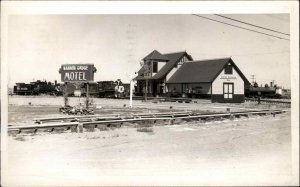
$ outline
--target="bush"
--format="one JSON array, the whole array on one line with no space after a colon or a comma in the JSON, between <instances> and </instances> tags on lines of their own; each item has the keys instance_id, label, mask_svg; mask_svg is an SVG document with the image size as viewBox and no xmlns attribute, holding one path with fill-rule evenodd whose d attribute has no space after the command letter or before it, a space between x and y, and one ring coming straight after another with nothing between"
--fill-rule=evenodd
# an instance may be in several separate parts
<instances>
[{"instance_id":1,"label":"bush","mask_svg":"<svg viewBox=\"0 0 300 187\"><path fill-rule=\"evenodd\" d=\"M139 127L138 126L137 131L140 132L153 133L153 127Z\"/></svg>"},{"instance_id":2,"label":"bush","mask_svg":"<svg viewBox=\"0 0 300 187\"><path fill-rule=\"evenodd\" d=\"M110 129L106 126L100 126L97 128L101 131L108 131Z\"/></svg>"},{"instance_id":3,"label":"bush","mask_svg":"<svg viewBox=\"0 0 300 187\"><path fill-rule=\"evenodd\" d=\"M26 139L21 135L17 135L15 138L15 140L21 141L25 141Z\"/></svg>"}]
</instances>

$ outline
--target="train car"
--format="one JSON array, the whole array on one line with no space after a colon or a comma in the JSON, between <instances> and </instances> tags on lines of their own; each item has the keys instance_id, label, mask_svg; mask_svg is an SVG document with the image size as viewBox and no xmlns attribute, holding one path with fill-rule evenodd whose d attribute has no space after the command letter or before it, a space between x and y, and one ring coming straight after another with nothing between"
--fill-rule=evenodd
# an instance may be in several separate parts
<instances>
[{"instance_id":1,"label":"train car","mask_svg":"<svg viewBox=\"0 0 300 187\"><path fill-rule=\"evenodd\" d=\"M99 98L100 97L111 98L115 97L116 88L114 87L116 87L116 83L113 81L100 81L96 83L98 83Z\"/></svg>"},{"instance_id":2,"label":"train car","mask_svg":"<svg viewBox=\"0 0 300 187\"><path fill-rule=\"evenodd\" d=\"M33 89L31 84L21 83L16 83L16 84L13 89L14 94L19 95L33 95Z\"/></svg>"},{"instance_id":3,"label":"train car","mask_svg":"<svg viewBox=\"0 0 300 187\"><path fill-rule=\"evenodd\" d=\"M277 87L253 87L251 86L245 90L245 96L248 97L257 97L259 96L263 98L281 98L282 96L282 89Z\"/></svg>"},{"instance_id":4,"label":"train car","mask_svg":"<svg viewBox=\"0 0 300 187\"><path fill-rule=\"evenodd\" d=\"M116 81L100 81L96 83L98 83L99 91L99 97L112 98L123 98L129 96L129 90L130 85L128 84L123 84L121 80L119 79Z\"/></svg>"}]
</instances>

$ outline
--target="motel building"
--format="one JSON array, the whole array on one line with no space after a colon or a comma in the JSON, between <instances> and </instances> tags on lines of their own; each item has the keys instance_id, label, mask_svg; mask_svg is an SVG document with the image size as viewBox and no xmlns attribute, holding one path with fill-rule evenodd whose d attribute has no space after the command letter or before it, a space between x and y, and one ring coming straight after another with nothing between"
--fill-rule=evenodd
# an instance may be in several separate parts
<instances>
[{"instance_id":1,"label":"motel building","mask_svg":"<svg viewBox=\"0 0 300 187\"><path fill-rule=\"evenodd\" d=\"M250 83L230 57L226 58L201 60L195 61L186 51L163 54L155 50L142 59L144 66L138 71L138 75L135 79L137 83L136 95L144 96L146 85L148 85L147 96L153 97L164 96L179 97L202 98L210 98L212 102L229 103L239 103L244 102L244 93L245 87L249 87Z\"/></svg>"}]
</instances>

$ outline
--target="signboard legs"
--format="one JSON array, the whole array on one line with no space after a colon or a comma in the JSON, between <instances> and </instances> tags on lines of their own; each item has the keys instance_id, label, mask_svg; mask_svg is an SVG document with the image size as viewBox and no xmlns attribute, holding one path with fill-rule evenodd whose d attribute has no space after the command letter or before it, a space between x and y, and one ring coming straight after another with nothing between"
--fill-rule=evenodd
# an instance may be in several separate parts
<instances>
[{"instance_id":1,"label":"signboard legs","mask_svg":"<svg viewBox=\"0 0 300 187\"><path fill-rule=\"evenodd\" d=\"M68 93L67 88L67 82L65 82L64 85L64 106L66 107L68 104L68 94L67 91Z\"/></svg>"},{"instance_id":2,"label":"signboard legs","mask_svg":"<svg viewBox=\"0 0 300 187\"><path fill-rule=\"evenodd\" d=\"M86 97L86 109L88 109L89 105L89 83L87 83L86 86L87 86Z\"/></svg>"}]
</instances>

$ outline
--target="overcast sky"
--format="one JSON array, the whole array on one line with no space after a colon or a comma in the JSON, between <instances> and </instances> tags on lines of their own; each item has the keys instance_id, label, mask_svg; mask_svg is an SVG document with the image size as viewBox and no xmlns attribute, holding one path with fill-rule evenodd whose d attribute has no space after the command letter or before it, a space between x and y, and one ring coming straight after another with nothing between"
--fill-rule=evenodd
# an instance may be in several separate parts
<instances>
[{"instance_id":1,"label":"overcast sky","mask_svg":"<svg viewBox=\"0 0 300 187\"><path fill-rule=\"evenodd\" d=\"M10 15L8 25L8 41L9 53L8 58L9 78L8 83L11 88L16 82L27 82L35 80L60 81L59 69L61 64L76 63L93 63L98 70L95 76L95 81L121 79L125 82L129 82L127 75L138 71L140 67L140 60L155 49L162 53L167 53L186 50L196 60L225 57L231 56L246 77L251 81L251 75L255 75L259 84L269 83L272 79L277 84L286 88L290 88L290 41L275 38L225 25L191 15ZM236 15L226 15L226 16L289 34L289 14L260 15L256 14L248 15ZM288 36L256 28L221 18L215 15L202 15L207 17L266 33L289 38Z\"/></svg>"}]
</instances>

